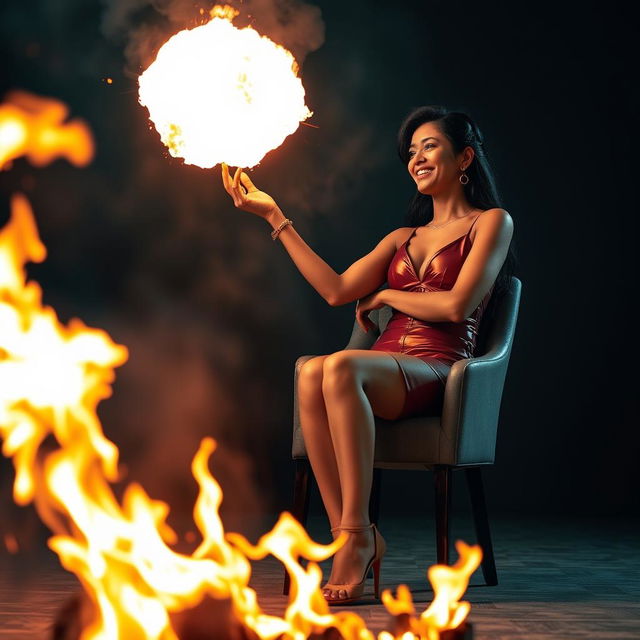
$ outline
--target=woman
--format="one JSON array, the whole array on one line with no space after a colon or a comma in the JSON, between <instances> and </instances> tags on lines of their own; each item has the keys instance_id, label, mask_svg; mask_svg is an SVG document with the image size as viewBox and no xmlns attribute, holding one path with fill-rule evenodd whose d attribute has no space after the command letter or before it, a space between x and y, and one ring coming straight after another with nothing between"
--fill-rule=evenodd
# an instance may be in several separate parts
<instances>
[{"instance_id":1,"label":"woman","mask_svg":"<svg viewBox=\"0 0 640 640\"><path fill-rule=\"evenodd\" d=\"M441 407L446 379L453 361L473 356L478 325L490 297L500 293L515 260L510 248L514 225L509 214L500 204L478 129L467 115L437 107L422 107L409 114L398 133L398 153L418 189L410 205L409 227L401 227L385 236L374 249L339 275L306 244L271 197L258 189L239 167L232 179L226 164L222 166L223 182L236 207L261 216L273 226L272 237L279 238L304 277L332 307L357 301L356 319L365 332L374 326L367 313L388 304L394 311L388 325L369 350L344 350L310 359L299 372L298 387L300 421L309 458L335 538L341 530L350 532L345 543L335 554L330 578L322 590L329 604L343 604L361 598L368 569L374 567L375 595L379 598L379 570L386 543L368 517L374 453L374 415L387 420L438 411Z\"/></svg>"}]
</instances>

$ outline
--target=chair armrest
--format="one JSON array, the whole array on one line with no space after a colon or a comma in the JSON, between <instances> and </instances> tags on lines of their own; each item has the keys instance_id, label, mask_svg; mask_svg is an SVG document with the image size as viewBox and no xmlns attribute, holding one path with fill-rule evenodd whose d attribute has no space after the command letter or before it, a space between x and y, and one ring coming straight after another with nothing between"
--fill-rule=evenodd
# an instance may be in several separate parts
<instances>
[{"instance_id":1,"label":"chair armrest","mask_svg":"<svg viewBox=\"0 0 640 640\"><path fill-rule=\"evenodd\" d=\"M495 450L500 407L511 350L511 344L500 350L496 349L482 356L456 361L451 368L447 381L441 420L442 432L440 458L456 465L485 463L493 464L495 460Z\"/></svg>"},{"instance_id":2,"label":"chair armrest","mask_svg":"<svg viewBox=\"0 0 640 640\"><path fill-rule=\"evenodd\" d=\"M299 373L303 365L309 360L315 357L315 355L304 355L297 358L294 368L293 413L293 426L292 449L292 458L306 457L306 451L299 418L298 397L298 381Z\"/></svg>"},{"instance_id":3,"label":"chair armrest","mask_svg":"<svg viewBox=\"0 0 640 640\"><path fill-rule=\"evenodd\" d=\"M489 346L485 354L455 362L450 371L446 387L441 422L442 432L440 458L449 460L455 465L494 463L498 423L504 385L514 337L520 303L522 284L518 278L512 277L509 290L493 321L489 336Z\"/></svg>"},{"instance_id":4,"label":"chair armrest","mask_svg":"<svg viewBox=\"0 0 640 640\"><path fill-rule=\"evenodd\" d=\"M381 309L374 309L369 314L369 318L371 319L375 326L366 333L361 327L355 319L351 336L347 344L344 348L345 350L356 349L369 349L380 335L380 313Z\"/></svg>"},{"instance_id":5,"label":"chair armrest","mask_svg":"<svg viewBox=\"0 0 640 640\"><path fill-rule=\"evenodd\" d=\"M378 309L374 309L369 312L369 317L375 327L367 332L361 329L356 318L354 321L351 337L344 349L370 349L373 344L386 328L394 313L393 308L388 305L384 305Z\"/></svg>"}]
</instances>

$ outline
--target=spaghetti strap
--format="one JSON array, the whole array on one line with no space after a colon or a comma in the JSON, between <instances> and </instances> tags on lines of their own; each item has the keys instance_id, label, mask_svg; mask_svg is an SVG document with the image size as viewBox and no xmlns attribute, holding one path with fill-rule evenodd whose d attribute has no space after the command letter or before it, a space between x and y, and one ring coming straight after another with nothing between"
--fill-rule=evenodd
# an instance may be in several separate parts
<instances>
[{"instance_id":1,"label":"spaghetti strap","mask_svg":"<svg viewBox=\"0 0 640 640\"><path fill-rule=\"evenodd\" d=\"M471 231L477 220L481 217L482 213L480 213L475 219L470 226L467 232L467 236Z\"/></svg>"},{"instance_id":2,"label":"spaghetti strap","mask_svg":"<svg viewBox=\"0 0 640 640\"><path fill-rule=\"evenodd\" d=\"M404 242L399 248L399 249L404 246L407 245L414 235L419 227L415 227L412 232Z\"/></svg>"}]
</instances>

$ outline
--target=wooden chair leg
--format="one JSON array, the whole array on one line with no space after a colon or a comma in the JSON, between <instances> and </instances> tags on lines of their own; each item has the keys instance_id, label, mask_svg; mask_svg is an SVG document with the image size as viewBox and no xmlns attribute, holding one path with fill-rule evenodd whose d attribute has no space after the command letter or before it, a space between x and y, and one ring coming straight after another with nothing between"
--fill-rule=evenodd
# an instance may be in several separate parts
<instances>
[{"instance_id":1,"label":"wooden chair leg","mask_svg":"<svg viewBox=\"0 0 640 640\"><path fill-rule=\"evenodd\" d=\"M372 486L369 505L369 518L371 522L377 525L379 517L380 503L381 477L382 468L374 468L373 473Z\"/></svg>"},{"instance_id":2,"label":"wooden chair leg","mask_svg":"<svg viewBox=\"0 0 640 640\"><path fill-rule=\"evenodd\" d=\"M489 522L480 467L464 469L466 476L471 503L476 534L479 544L483 552L483 558L481 566L485 582L489 586L494 586L498 584L497 574L490 532Z\"/></svg>"},{"instance_id":3,"label":"wooden chair leg","mask_svg":"<svg viewBox=\"0 0 640 640\"><path fill-rule=\"evenodd\" d=\"M450 517L451 507L451 484L452 474L451 467L445 466L435 466L434 471L435 499L436 515L436 537L437 563L448 565L449 561Z\"/></svg>"},{"instance_id":4,"label":"wooden chair leg","mask_svg":"<svg viewBox=\"0 0 640 640\"><path fill-rule=\"evenodd\" d=\"M292 515L299 521L301 525L306 526L308 514L310 490L310 464L308 459L295 459L295 473L293 499ZM283 595L288 595L290 588L290 576L285 566L284 573Z\"/></svg>"}]
</instances>

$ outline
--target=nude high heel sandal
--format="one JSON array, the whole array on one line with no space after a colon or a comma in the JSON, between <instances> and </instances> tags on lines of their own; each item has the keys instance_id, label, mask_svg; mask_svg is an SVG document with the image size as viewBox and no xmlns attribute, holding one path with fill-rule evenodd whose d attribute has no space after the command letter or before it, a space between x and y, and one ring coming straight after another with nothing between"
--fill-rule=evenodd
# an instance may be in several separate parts
<instances>
[{"instance_id":1,"label":"nude high heel sandal","mask_svg":"<svg viewBox=\"0 0 640 640\"><path fill-rule=\"evenodd\" d=\"M369 570L373 567L374 581L374 589L375 597L379 600L380 573L381 561L386 549L386 543L374 524L357 527L339 526L331 529L332 533L341 530L356 532L366 531L372 529L374 534L374 554L368 563L366 567L361 581L357 583L347 583L343 584L333 583L326 583L322 588L324 594L325 590L337 591L344 590L347 594L345 598L334 598L325 596L325 599L328 604L345 604L353 602L361 598L364 592L365 582Z\"/></svg>"}]
</instances>

